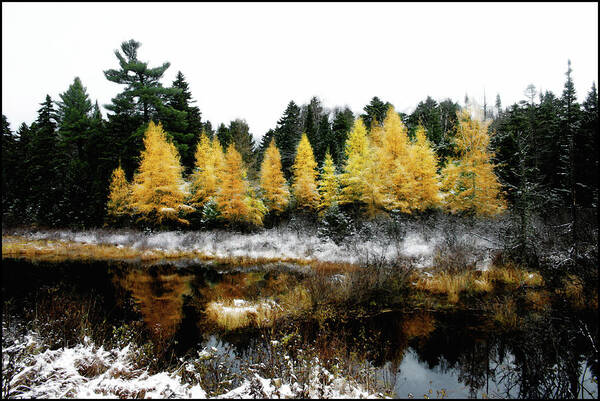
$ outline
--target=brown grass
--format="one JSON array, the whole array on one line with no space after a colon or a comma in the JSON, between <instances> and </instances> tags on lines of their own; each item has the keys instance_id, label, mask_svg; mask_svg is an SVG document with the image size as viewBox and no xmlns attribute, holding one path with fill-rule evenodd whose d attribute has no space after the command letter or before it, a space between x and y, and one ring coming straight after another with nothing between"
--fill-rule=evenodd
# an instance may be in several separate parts
<instances>
[{"instance_id":1,"label":"brown grass","mask_svg":"<svg viewBox=\"0 0 600 401\"><path fill-rule=\"evenodd\" d=\"M276 304L271 304L264 302L253 302L245 301L240 305L236 305L233 300L225 300L221 301L213 301L208 303L205 310L207 318L221 328L227 330L233 330L254 325L261 327L267 327L272 325L281 314L281 308Z\"/></svg>"},{"instance_id":2,"label":"brown grass","mask_svg":"<svg viewBox=\"0 0 600 401\"><path fill-rule=\"evenodd\" d=\"M444 272L440 272L432 277L418 279L416 287L417 289L429 292L435 294L446 294L449 302L454 303L458 302L460 292L467 289L471 274L468 272L456 275Z\"/></svg>"},{"instance_id":3,"label":"brown grass","mask_svg":"<svg viewBox=\"0 0 600 401\"><path fill-rule=\"evenodd\" d=\"M517 314L517 307L516 302L513 298L505 297L492 305L492 311L494 320L500 324L503 328L510 329L514 329L519 326L520 320Z\"/></svg>"},{"instance_id":4,"label":"brown grass","mask_svg":"<svg viewBox=\"0 0 600 401\"><path fill-rule=\"evenodd\" d=\"M573 275L569 275L563 279L563 283L564 293L566 297L574 308L580 309L584 309L586 304L585 300L584 291L584 287L583 282L579 276Z\"/></svg>"},{"instance_id":5,"label":"brown grass","mask_svg":"<svg viewBox=\"0 0 600 401\"><path fill-rule=\"evenodd\" d=\"M309 266L317 272L325 274L329 274L354 271L359 268L357 265L344 262L330 262L293 258L274 258L241 256L229 257L218 257L198 251L167 250L151 249L141 249L109 244L88 244L71 241L55 240L33 240L18 236L8 235L2 237L2 257L20 258L29 260L57 262L68 260L133 260L150 261L184 259L196 259L208 261L216 261L223 264L242 266L251 266L260 264L279 263L288 263Z\"/></svg>"},{"instance_id":6,"label":"brown grass","mask_svg":"<svg viewBox=\"0 0 600 401\"><path fill-rule=\"evenodd\" d=\"M494 282L500 282L506 285L520 287L524 285L535 287L543 286L543 279L539 273L535 272L531 272L521 268L518 266L510 263L500 266L494 266L487 271L486 272L489 279Z\"/></svg>"},{"instance_id":7,"label":"brown grass","mask_svg":"<svg viewBox=\"0 0 600 401\"><path fill-rule=\"evenodd\" d=\"M547 309L550 305L551 301L550 293L545 290L531 290L526 292L526 299L533 308L534 309L539 311Z\"/></svg>"},{"instance_id":8,"label":"brown grass","mask_svg":"<svg viewBox=\"0 0 600 401\"><path fill-rule=\"evenodd\" d=\"M292 316L297 316L311 309L312 305L312 299L310 294L308 290L302 286L298 285L291 290L286 293L279 296L279 303L286 312L288 314Z\"/></svg>"}]
</instances>

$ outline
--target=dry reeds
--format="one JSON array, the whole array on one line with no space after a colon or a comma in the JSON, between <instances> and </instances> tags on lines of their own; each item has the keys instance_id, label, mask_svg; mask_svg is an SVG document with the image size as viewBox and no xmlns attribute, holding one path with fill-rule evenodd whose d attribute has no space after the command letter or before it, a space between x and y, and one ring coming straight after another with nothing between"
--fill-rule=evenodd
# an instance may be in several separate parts
<instances>
[{"instance_id":1,"label":"dry reeds","mask_svg":"<svg viewBox=\"0 0 600 401\"><path fill-rule=\"evenodd\" d=\"M239 299L234 300L220 301L209 302L205 310L207 318L221 328L227 330L233 330L254 325L261 327L271 326L280 314L281 309L278 305L271 301L255 302L251 302Z\"/></svg>"},{"instance_id":2,"label":"dry reeds","mask_svg":"<svg viewBox=\"0 0 600 401\"><path fill-rule=\"evenodd\" d=\"M467 273L456 275L444 272L442 272L428 278L422 278L417 281L416 288L425 291L436 294L446 294L450 303L454 303L458 302L460 292L466 289L468 285L468 278L469 274Z\"/></svg>"},{"instance_id":3,"label":"dry reeds","mask_svg":"<svg viewBox=\"0 0 600 401\"><path fill-rule=\"evenodd\" d=\"M532 272L522 269L511 263L501 266L495 266L486 272L489 279L495 282L500 282L506 285L520 287L524 285L535 287L543 286L543 279L540 274L536 272Z\"/></svg>"},{"instance_id":4,"label":"dry reeds","mask_svg":"<svg viewBox=\"0 0 600 401\"><path fill-rule=\"evenodd\" d=\"M502 301L492 304L492 311L494 320L500 324L503 328L510 329L514 329L518 327L520 320L517 313L517 308L516 301L512 298L508 297L504 297Z\"/></svg>"},{"instance_id":5,"label":"dry reeds","mask_svg":"<svg viewBox=\"0 0 600 401\"><path fill-rule=\"evenodd\" d=\"M580 277L571 274L563 279L563 283L564 293L569 302L574 308L581 309L585 308L584 286L582 281Z\"/></svg>"}]
</instances>

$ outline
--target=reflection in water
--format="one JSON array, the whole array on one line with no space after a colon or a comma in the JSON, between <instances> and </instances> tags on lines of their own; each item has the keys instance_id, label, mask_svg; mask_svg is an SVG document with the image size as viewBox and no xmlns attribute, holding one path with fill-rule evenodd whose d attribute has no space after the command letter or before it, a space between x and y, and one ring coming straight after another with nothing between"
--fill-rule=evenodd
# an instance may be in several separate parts
<instances>
[{"instance_id":1,"label":"reflection in water","mask_svg":"<svg viewBox=\"0 0 600 401\"><path fill-rule=\"evenodd\" d=\"M154 266L147 270L139 269L132 269L113 276L113 281L124 289L131 292L131 296L139 308L146 325L153 335L161 338L172 337L175 333L183 317L184 295L191 295L190 281L193 275L180 275L175 272L163 273Z\"/></svg>"},{"instance_id":2,"label":"reflection in water","mask_svg":"<svg viewBox=\"0 0 600 401\"><path fill-rule=\"evenodd\" d=\"M570 398L595 398L599 392L592 378L598 374L598 357L591 339L598 330L597 318L548 308L520 316L522 323L517 330L501 331L491 318L483 314L462 312L417 312L411 313L389 312L366 318L321 325L305 321L296 322L293 328L303 340L302 347L312 343L319 351L321 360L345 355L358 363L366 361L377 370L379 379L393 388L395 396L405 398L411 392L415 398L438 396L443 389L447 397ZM20 261L3 260L3 294L5 299L17 296L35 298L36 290L57 281L73 289L73 293L89 294L92 289L121 305L130 305L132 300L147 328L154 336L178 338L181 356L191 351L194 355L206 344L225 349L234 349L238 356L258 354L269 345L271 338L261 338L266 331L233 331L226 335L209 329L203 322L206 305L215 300L273 298L297 285L303 277L281 272L220 272L209 266L145 266L68 263L36 265ZM100 310L108 317L113 310ZM202 345L202 338L209 342Z\"/></svg>"}]
</instances>

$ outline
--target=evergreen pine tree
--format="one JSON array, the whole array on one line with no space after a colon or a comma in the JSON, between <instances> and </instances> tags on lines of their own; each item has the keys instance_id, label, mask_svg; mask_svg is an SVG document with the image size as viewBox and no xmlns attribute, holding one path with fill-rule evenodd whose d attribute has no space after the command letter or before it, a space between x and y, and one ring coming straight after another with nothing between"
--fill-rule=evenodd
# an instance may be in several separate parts
<instances>
[{"instance_id":1,"label":"evergreen pine tree","mask_svg":"<svg viewBox=\"0 0 600 401\"><path fill-rule=\"evenodd\" d=\"M598 189L599 175L598 156L600 152L599 145L599 138L598 129L599 125L598 102L598 93L594 82L586 99L583 104L583 111L581 132L578 136L575 144L576 164L576 174L577 192L576 197L579 204L584 207L598 207Z\"/></svg>"},{"instance_id":2,"label":"evergreen pine tree","mask_svg":"<svg viewBox=\"0 0 600 401\"><path fill-rule=\"evenodd\" d=\"M32 218L36 223L51 225L56 224L60 209L59 201L61 197L55 163L57 156L57 116L51 96L47 95L38 112L38 116L31 129L32 133L29 152L30 156L29 160L28 179L27 185L30 190L27 202L31 208Z\"/></svg>"},{"instance_id":3,"label":"evergreen pine tree","mask_svg":"<svg viewBox=\"0 0 600 401\"><path fill-rule=\"evenodd\" d=\"M292 176L291 167L294 161L297 146L302 134L302 123L300 113L300 108L291 100L279 121L278 121L274 136L281 154L282 168L287 180Z\"/></svg>"},{"instance_id":4,"label":"evergreen pine tree","mask_svg":"<svg viewBox=\"0 0 600 401\"><path fill-rule=\"evenodd\" d=\"M333 120L331 127L331 140L326 143L326 146L329 147L333 160L336 165L341 167L345 160L345 144L348 137L348 134L352 128L354 123L354 116L351 110L347 107L343 109L335 109Z\"/></svg>"},{"instance_id":5,"label":"evergreen pine tree","mask_svg":"<svg viewBox=\"0 0 600 401\"><path fill-rule=\"evenodd\" d=\"M240 154L245 165L250 179L252 179L256 177L257 172L254 137L249 131L249 127L245 120L237 119L230 122L228 130L236 149Z\"/></svg>"},{"instance_id":6,"label":"evergreen pine tree","mask_svg":"<svg viewBox=\"0 0 600 401\"><path fill-rule=\"evenodd\" d=\"M167 104L175 110L185 113L185 119L181 113L174 114L175 119L163 121L165 127L172 135L177 148L181 156L182 164L187 171L190 171L194 162L194 149L203 126L200 109L196 106L191 105L195 102L192 98L187 81L181 71L179 70L171 87L179 90L169 96Z\"/></svg>"},{"instance_id":7,"label":"evergreen pine tree","mask_svg":"<svg viewBox=\"0 0 600 401\"><path fill-rule=\"evenodd\" d=\"M373 124L373 120L377 120L380 123L382 123L386 116L388 109L391 105L389 102L385 102L385 103L375 96L371 100L369 104L364 107L365 113L360 116L362 119L365 126L370 128Z\"/></svg>"},{"instance_id":8,"label":"evergreen pine tree","mask_svg":"<svg viewBox=\"0 0 600 401\"><path fill-rule=\"evenodd\" d=\"M160 80L171 64L167 61L160 66L152 68L148 67L148 63L138 60L137 53L141 43L132 39L121 43L121 50L123 54L118 50L114 52L119 62L119 69L111 69L104 71L105 77L110 81L126 86L124 90L112 99L112 103L104 106L114 114L109 114L109 131L113 137L112 141L115 156L121 159L126 173L130 173L135 167L135 158L139 153L142 147L142 140L148 123L152 120L165 121L174 126L174 121L180 122L186 119L186 113L175 109L167 104L168 99L183 90L177 88L166 88L161 85Z\"/></svg>"},{"instance_id":9,"label":"evergreen pine tree","mask_svg":"<svg viewBox=\"0 0 600 401\"><path fill-rule=\"evenodd\" d=\"M58 128L58 143L56 165L59 176L63 178L57 182L62 196L60 200L61 208L60 215L62 225L69 225L84 226L93 222L95 217L97 193L92 192L94 188L95 172L90 164L91 156L97 151L93 147L92 103L80 79L76 77L65 93L60 94L61 101L57 102Z\"/></svg>"}]
</instances>

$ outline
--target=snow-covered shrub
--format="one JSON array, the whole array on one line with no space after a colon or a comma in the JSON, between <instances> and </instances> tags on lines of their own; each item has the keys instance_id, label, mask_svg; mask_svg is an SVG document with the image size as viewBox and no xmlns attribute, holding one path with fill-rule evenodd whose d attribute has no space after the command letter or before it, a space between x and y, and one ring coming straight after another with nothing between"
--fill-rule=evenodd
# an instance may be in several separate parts
<instances>
[{"instance_id":1,"label":"snow-covered shrub","mask_svg":"<svg viewBox=\"0 0 600 401\"><path fill-rule=\"evenodd\" d=\"M352 219L341 210L337 203L334 202L324 213L319 226L318 233L320 237L332 239L338 245L344 242L348 236L352 234L353 230L352 229L353 223Z\"/></svg>"}]
</instances>

